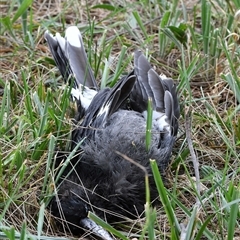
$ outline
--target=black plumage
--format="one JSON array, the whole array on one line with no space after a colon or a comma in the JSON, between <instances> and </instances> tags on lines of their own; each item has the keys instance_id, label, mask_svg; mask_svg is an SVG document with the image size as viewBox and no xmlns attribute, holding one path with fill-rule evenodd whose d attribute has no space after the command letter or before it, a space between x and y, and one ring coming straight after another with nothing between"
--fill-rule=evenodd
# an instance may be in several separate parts
<instances>
[{"instance_id":1,"label":"black plumage","mask_svg":"<svg viewBox=\"0 0 240 240\"><path fill-rule=\"evenodd\" d=\"M158 75L151 66L144 55L139 51L134 52L134 70L120 80L112 89L106 88L99 91L86 57L80 32L75 26L67 29L65 39L58 35L54 37L46 31L45 36L55 61L66 82L74 81L72 93L73 99L77 100L79 110L84 109L84 118L73 132L72 138L73 146L84 139L80 149L81 153L73 158L63 174L61 182L58 187L58 194L51 200L51 212L58 217L63 216L69 224L70 229L77 233L83 219L87 218L88 211L93 211L100 217L111 223L122 220L127 217L133 219L141 215L144 211L145 197L145 183L144 172L135 164L122 157L125 155L145 167L149 175L151 199L156 201L158 194L151 172L149 159L155 159L162 174L169 163L173 146L178 129L179 107L175 84L172 79L167 79ZM153 119L150 151L146 150L145 136L146 130L147 104L150 97L153 103Z\"/></svg>"}]
</instances>

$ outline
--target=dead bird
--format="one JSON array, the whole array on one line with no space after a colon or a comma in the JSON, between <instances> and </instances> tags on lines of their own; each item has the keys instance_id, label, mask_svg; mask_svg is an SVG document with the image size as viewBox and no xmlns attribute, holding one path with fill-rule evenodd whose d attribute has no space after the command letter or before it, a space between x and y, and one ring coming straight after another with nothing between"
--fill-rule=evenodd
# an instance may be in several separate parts
<instances>
[{"instance_id":1,"label":"dead bird","mask_svg":"<svg viewBox=\"0 0 240 240\"><path fill-rule=\"evenodd\" d=\"M138 163L146 169L149 175L149 181L152 200L156 200L153 204L157 202L158 194L150 168L150 159L155 159L162 174L169 163L178 129L178 120L180 113L176 87L172 79L158 75L141 51L134 51L134 70L119 80L113 88L99 89L88 61L84 47L81 34L75 25L66 29L65 39L57 33L54 37L47 30L45 37L58 68L66 83L72 85L71 97L77 102L79 115L82 120L73 131L72 138L73 149L81 141L80 149L82 153L72 158L70 163L64 172L58 186L57 194L51 201L51 211L54 216L64 219L72 233L80 233L80 227L89 228L88 212L92 211L107 222L112 223L128 218L134 219L142 215L144 211L145 197L145 182L144 173L134 162ZM151 99L153 110L151 142L150 148L146 150L146 131L147 109L149 99ZM133 159L129 162L126 157Z\"/></svg>"}]
</instances>

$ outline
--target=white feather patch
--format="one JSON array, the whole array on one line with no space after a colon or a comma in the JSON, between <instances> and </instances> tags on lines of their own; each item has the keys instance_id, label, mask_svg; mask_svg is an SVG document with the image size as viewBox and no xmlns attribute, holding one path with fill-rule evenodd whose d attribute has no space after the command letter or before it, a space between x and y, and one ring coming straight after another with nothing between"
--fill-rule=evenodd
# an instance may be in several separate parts
<instances>
[{"instance_id":1,"label":"white feather patch","mask_svg":"<svg viewBox=\"0 0 240 240\"><path fill-rule=\"evenodd\" d=\"M98 117L104 114L108 113L110 104L110 101L109 103L102 107L101 108L98 113L97 117Z\"/></svg>"},{"instance_id":2,"label":"white feather patch","mask_svg":"<svg viewBox=\"0 0 240 240\"><path fill-rule=\"evenodd\" d=\"M170 129L171 131L170 124L169 126L167 115L166 117L165 113L161 112L153 111L152 125L156 127L160 132L168 132L170 135L171 133ZM146 121L147 121L147 111L144 111L142 114Z\"/></svg>"},{"instance_id":3,"label":"white feather patch","mask_svg":"<svg viewBox=\"0 0 240 240\"><path fill-rule=\"evenodd\" d=\"M163 80L168 79L166 75L162 73L158 76Z\"/></svg>"},{"instance_id":4,"label":"white feather patch","mask_svg":"<svg viewBox=\"0 0 240 240\"><path fill-rule=\"evenodd\" d=\"M81 44L80 39L82 39L79 29L75 26L71 26L67 28L66 31L65 35L67 42L71 45L75 47L81 48L82 47Z\"/></svg>"},{"instance_id":5,"label":"white feather patch","mask_svg":"<svg viewBox=\"0 0 240 240\"><path fill-rule=\"evenodd\" d=\"M81 103L81 105L86 109L84 110L88 109L89 106L92 100L97 93L97 91L91 89L85 86L85 87L82 85L80 85L78 89L76 89L72 88L71 93L72 97L78 99L80 99Z\"/></svg>"}]
</instances>

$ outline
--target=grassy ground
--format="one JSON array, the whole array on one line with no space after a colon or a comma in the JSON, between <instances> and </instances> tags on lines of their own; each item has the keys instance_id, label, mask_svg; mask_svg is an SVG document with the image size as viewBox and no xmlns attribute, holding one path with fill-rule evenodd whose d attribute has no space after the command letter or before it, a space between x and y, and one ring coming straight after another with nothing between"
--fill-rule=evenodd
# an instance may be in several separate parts
<instances>
[{"instance_id":1,"label":"grassy ground","mask_svg":"<svg viewBox=\"0 0 240 240\"><path fill-rule=\"evenodd\" d=\"M132 53L137 47L146 53L157 71L173 78L177 82L181 104L181 114L179 135L174 151L171 165L167 173L169 182L166 189L161 186L161 180L156 181L159 186L161 199L164 205L155 211L151 209L147 211L146 218L137 220L121 226L121 233L126 237L145 239L240 239L240 213L239 209L240 195L240 64L240 12L236 13L240 6L239 0L227 1L223 0L181 1L177 0L101 1L93 0L89 1L59 0L46 1L16 0L9 1L3 0L0 4L1 19L0 50L1 55L0 96L1 107L0 118L0 238L23 239L30 237L34 239L56 239L61 236L68 238L73 237L66 233L58 232L46 207L54 190L55 173L51 168L55 147L67 150L72 113L69 109L68 92L57 87L63 82L51 59L43 34L46 29L63 33L67 25L77 25L82 32L91 65L102 87L112 84L123 73L132 68Z\"/></svg>"}]
</instances>

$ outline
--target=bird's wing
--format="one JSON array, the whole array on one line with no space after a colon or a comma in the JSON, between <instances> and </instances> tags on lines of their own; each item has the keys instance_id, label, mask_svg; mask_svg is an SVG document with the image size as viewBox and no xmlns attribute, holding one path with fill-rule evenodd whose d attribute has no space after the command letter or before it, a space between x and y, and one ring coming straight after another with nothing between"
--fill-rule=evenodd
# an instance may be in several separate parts
<instances>
[{"instance_id":1,"label":"bird's wing","mask_svg":"<svg viewBox=\"0 0 240 240\"><path fill-rule=\"evenodd\" d=\"M135 51L134 58L134 72L136 75L137 79L133 88L130 94L130 107L134 110L142 113L145 118L147 118L147 104L150 97L152 101L153 111L153 124L161 133L161 139L165 136L176 136L178 128L179 108L176 87L172 79L167 79L164 77L158 75L144 55L139 51Z\"/></svg>"},{"instance_id":2,"label":"bird's wing","mask_svg":"<svg viewBox=\"0 0 240 240\"><path fill-rule=\"evenodd\" d=\"M128 97L136 80L136 76L131 72L130 74L124 77L112 88L107 88L100 90L96 96L93 99L87 111L83 122L82 123L80 128L76 130L75 137L78 141L86 137L93 139L93 135L94 131L105 126L106 123L110 116L120 108L122 104Z\"/></svg>"},{"instance_id":3,"label":"bird's wing","mask_svg":"<svg viewBox=\"0 0 240 240\"><path fill-rule=\"evenodd\" d=\"M174 80L166 78L164 79L163 80L163 84L166 90L166 92L168 91L171 98L172 113L171 124L173 132L173 135L176 136L178 131L178 120L180 116L180 108L179 103L176 86L173 81ZM165 105L169 102L166 98L165 103ZM165 106L165 110L166 109L169 107Z\"/></svg>"}]
</instances>

